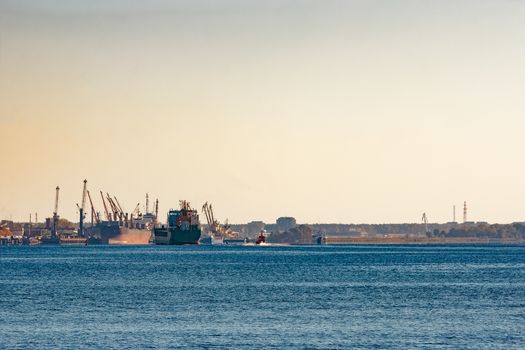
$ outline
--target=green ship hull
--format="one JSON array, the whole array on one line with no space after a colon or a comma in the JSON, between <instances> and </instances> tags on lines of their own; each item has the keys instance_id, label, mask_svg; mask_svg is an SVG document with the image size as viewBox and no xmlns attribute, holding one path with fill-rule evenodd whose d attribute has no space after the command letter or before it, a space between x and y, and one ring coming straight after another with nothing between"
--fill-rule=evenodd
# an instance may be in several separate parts
<instances>
[{"instance_id":1,"label":"green ship hull","mask_svg":"<svg viewBox=\"0 0 525 350\"><path fill-rule=\"evenodd\" d=\"M196 228L192 227L190 229L184 230L177 227L173 227L169 228L154 228L154 240L155 244L164 245L175 245L198 244L201 234L200 228Z\"/></svg>"}]
</instances>

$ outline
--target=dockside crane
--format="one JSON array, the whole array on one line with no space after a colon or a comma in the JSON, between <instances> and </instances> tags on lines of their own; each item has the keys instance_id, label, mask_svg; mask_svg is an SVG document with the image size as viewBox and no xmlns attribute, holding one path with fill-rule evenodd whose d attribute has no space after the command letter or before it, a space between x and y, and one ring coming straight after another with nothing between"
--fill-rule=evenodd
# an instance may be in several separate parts
<instances>
[{"instance_id":1,"label":"dockside crane","mask_svg":"<svg viewBox=\"0 0 525 350\"><path fill-rule=\"evenodd\" d=\"M57 230L58 226L58 220L59 218L58 213L58 209L59 191L60 189L58 185L56 188L55 204L54 207L53 218L52 237L55 238L58 236Z\"/></svg>"},{"instance_id":2,"label":"dockside crane","mask_svg":"<svg viewBox=\"0 0 525 350\"><path fill-rule=\"evenodd\" d=\"M107 194L106 192L108 203L109 203L113 213L113 219L116 221L122 221L123 212L120 210L116 203L111 197L108 192Z\"/></svg>"},{"instance_id":3,"label":"dockside crane","mask_svg":"<svg viewBox=\"0 0 525 350\"><path fill-rule=\"evenodd\" d=\"M127 220L127 215L122 208L116 196L113 196L114 199L116 204L117 209L119 213L120 219L120 221L123 221L125 219L126 222Z\"/></svg>"},{"instance_id":4,"label":"dockside crane","mask_svg":"<svg viewBox=\"0 0 525 350\"><path fill-rule=\"evenodd\" d=\"M102 191L100 191L100 193L102 200L105 212L105 214L107 221L112 221L112 219L107 207Z\"/></svg>"},{"instance_id":5,"label":"dockside crane","mask_svg":"<svg viewBox=\"0 0 525 350\"><path fill-rule=\"evenodd\" d=\"M202 210L202 211L205 215L208 225L208 226L212 233L216 233L217 231L217 223L214 221L212 211L211 205L207 202L203 205Z\"/></svg>"},{"instance_id":6,"label":"dockside crane","mask_svg":"<svg viewBox=\"0 0 525 350\"><path fill-rule=\"evenodd\" d=\"M206 217L209 228L212 234L219 234L225 237L232 237L232 232L227 222L225 226L221 225L218 220L215 219L212 205L207 202L203 205L202 210Z\"/></svg>"},{"instance_id":7,"label":"dockside crane","mask_svg":"<svg viewBox=\"0 0 525 350\"><path fill-rule=\"evenodd\" d=\"M118 212L116 208L115 204L108 193L106 193L106 199L109 205L110 211L111 211L111 215L114 221L118 221Z\"/></svg>"},{"instance_id":8,"label":"dockside crane","mask_svg":"<svg viewBox=\"0 0 525 350\"><path fill-rule=\"evenodd\" d=\"M210 204L209 207L210 216L212 221L217 228L218 228L219 224L220 225L216 219L215 219L213 211L212 204Z\"/></svg>"},{"instance_id":9,"label":"dockside crane","mask_svg":"<svg viewBox=\"0 0 525 350\"><path fill-rule=\"evenodd\" d=\"M84 180L82 196L81 202L81 206L79 208L79 217L80 215L79 222L79 226L78 235L82 237L84 237L84 212L86 199L87 185L87 180Z\"/></svg>"},{"instance_id":10,"label":"dockside crane","mask_svg":"<svg viewBox=\"0 0 525 350\"><path fill-rule=\"evenodd\" d=\"M98 225L100 222L100 218L99 213L95 210L90 194L89 190L87 190L87 193L88 197L91 207L91 222L93 227L93 221L95 221Z\"/></svg>"},{"instance_id":11,"label":"dockside crane","mask_svg":"<svg viewBox=\"0 0 525 350\"><path fill-rule=\"evenodd\" d=\"M138 203L137 204L135 208L131 214L131 220L133 220L134 216L135 218L139 218L140 216L140 202ZM135 213L135 216L134 215Z\"/></svg>"}]
</instances>

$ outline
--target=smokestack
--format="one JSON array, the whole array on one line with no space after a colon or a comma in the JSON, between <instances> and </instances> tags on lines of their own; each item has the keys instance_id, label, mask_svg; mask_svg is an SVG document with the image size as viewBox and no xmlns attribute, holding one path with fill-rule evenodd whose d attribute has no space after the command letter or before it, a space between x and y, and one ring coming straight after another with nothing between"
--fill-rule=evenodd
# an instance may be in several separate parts
<instances>
[{"instance_id":1,"label":"smokestack","mask_svg":"<svg viewBox=\"0 0 525 350\"><path fill-rule=\"evenodd\" d=\"M451 221L455 223L456 221L456 207L457 206L453 205L453 221Z\"/></svg>"},{"instance_id":2,"label":"smokestack","mask_svg":"<svg viewBox=\"0 0 525 350\"><path fill-rule=\"evenodd\" d=\"M466 223L467 221L467 202L465 201L464 200L463 216L463 223Z\"/></svg>"}]
</instances>

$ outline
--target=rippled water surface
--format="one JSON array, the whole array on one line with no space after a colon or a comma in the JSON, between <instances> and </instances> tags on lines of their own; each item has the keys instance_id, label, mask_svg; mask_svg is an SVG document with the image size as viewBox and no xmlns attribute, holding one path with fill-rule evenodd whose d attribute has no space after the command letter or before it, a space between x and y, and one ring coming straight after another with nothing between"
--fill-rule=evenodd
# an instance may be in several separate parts
<instances>
[{"instance_id":1,"label":"rippled water surface","mask_svg":"<svg viewBox=\"0 0 525 350\"><path fill-rule=\"evenodd\" d=\"M525 246L322 246L300 247L233 247L187 246L183 247L131 246L36 247L0 247L0 348L85 349L98 348L283 349L416 348L439 349L525 349Z\"/></svg>"}]
</instances>

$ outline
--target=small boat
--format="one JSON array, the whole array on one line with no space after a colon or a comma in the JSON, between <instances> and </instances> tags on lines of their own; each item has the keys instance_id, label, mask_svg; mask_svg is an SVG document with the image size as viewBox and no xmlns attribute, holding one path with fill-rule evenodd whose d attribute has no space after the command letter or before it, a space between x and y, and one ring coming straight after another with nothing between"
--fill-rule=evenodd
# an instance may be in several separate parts
<instances>
[{"instance_id":1,"label":"small boat","mask_svg":"<svg viewBox=\"0 0 525 350\"><path fill-rule=\"evenodd\" d=\"M224 244L224 237L219 234L213 234L215 235L211 235L211 244L214 245L220 245Z\"/></svg>"},{"instance_id":2,"label":"small boat","mask_svg":"<svg viewBox=\"0 0 525 350\"><path fill-rule=\"evenodd\" d=\"M257 245L265 246L270 244L266 242L266 239L265 230L261 230L260 234L257 239L255 243Z\"/></svg>"},{"instance_id":3,"label":"small boat","mask_svg":"<svg viewBox=\"0 0 525 350\"><path fill-rule=\"evenodd\" d=\"M85 237L73 236L63 236L61 237L60 238L60 245L80 245L82 246L87 245L87 240Z\"/></svg>"}]
</instances>

